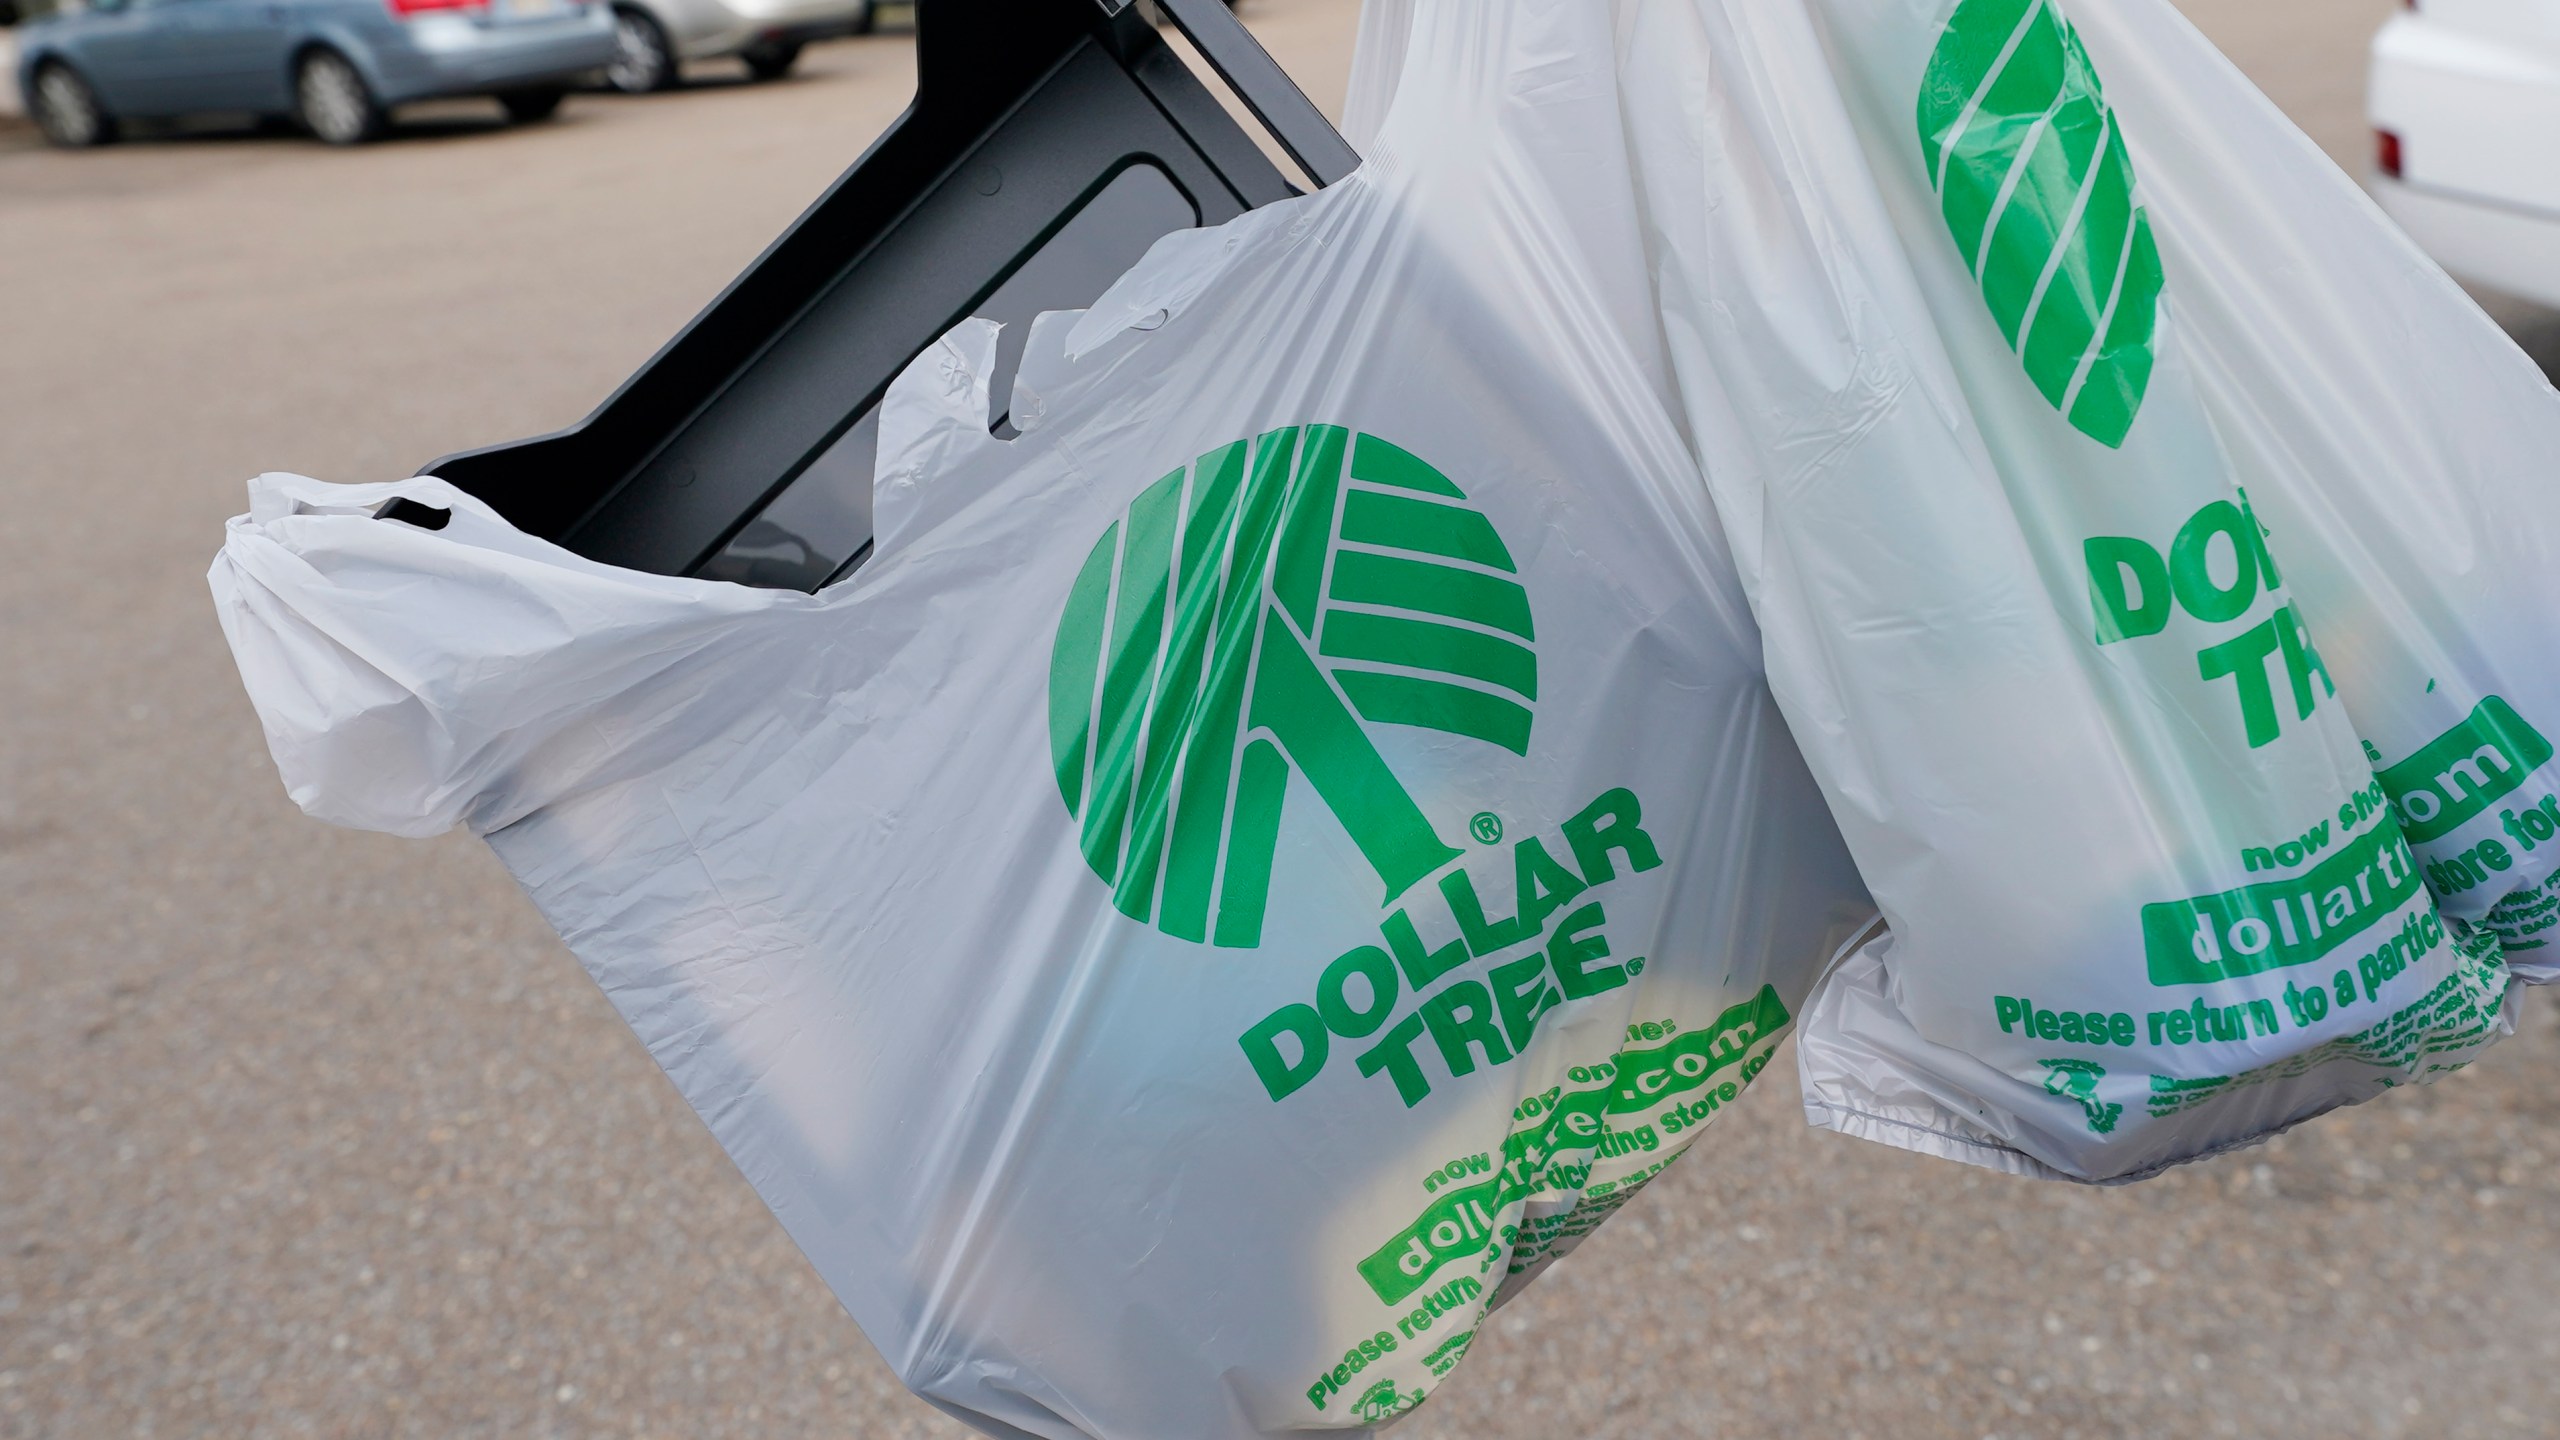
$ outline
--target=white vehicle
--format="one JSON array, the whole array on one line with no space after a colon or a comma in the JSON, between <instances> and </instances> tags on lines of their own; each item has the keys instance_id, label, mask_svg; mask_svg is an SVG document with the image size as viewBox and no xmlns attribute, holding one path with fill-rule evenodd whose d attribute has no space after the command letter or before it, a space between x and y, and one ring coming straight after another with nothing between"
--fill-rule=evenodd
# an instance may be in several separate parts
<instances>
[{"instance_id":1,"label":"white vehicle","mask_svg":"<svg viewBox=\"0 0 2560 1440\"><path fill-rule=\"evenodd\" d=\"M2409 9L2385 25L2374 39L2368 103L2378 148L2371 188L2382 205L2426 251L2453 273L2547 305L2560 306L2560 147L2551 142L2560 132L2560 0L2407 0Z\"/></svg>"},{"instance_id":2,"label":"white vehicle","mask_svg":"<svg viewBox=\"0 0 2560 1440\"><path fill-rule=\"evenodd\" d=\"M631 94L667 89L678 82L681 62L736 56L757 80L773 80L789 73L807 42L871 30L875 0L614 0L618 50L605 75L612 88Z\"/></svg>"}]
</instances>

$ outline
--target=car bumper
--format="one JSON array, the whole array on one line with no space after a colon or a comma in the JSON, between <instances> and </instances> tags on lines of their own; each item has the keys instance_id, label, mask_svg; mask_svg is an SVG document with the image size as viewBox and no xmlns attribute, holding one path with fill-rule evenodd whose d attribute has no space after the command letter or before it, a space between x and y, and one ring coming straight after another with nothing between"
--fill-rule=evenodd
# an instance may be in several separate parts
<instances>
[{"instance_id":1,"label":"car bumper","mask_svg":"<svg viewBox=\"0 0 2560 1440\"><path fill-rule=\"evenodd\" d=\"M609 64L615 48L612 12L601 0L594 0L557 17L493 21L433 13L405 23L402 43L377 52L384 103L522 88L567 81Z\"/></svg>"},{"instance_id":2,"label":"car bumper","mask_svg":"<svg viewBox=\"0 0 2560 1440\"><path fill-rule=\"evenodd\" d=\"M2454 275L2548 306L2560 308L2560 215L2454 194L2375 175L2368 186L2382 207L2430 257Z\"/></svg>"},{"instance_id":3,"label":"car bumper","mask_svg":"<svg viewBox=\"0 0 2560 1440\"><path fill-rule=\"evenodd\" d=\"M728 0L721 8L721 25L683 38L679 43L680 53L689 60L727 56L756 43L817 41L854 33L871 8L865 0Z\"/></svg>"},{"instance_id":4,"label":"car bumper","mask_svg":"<svg viewBox=\"0 0 2560 1440\"><path fill-rule=\"evenodd\" d=\"M750 36L750 43L806 43L841 37L854 33L850 22L842 20L766 26L758 29Z\"/></svg>"}]
</instances>

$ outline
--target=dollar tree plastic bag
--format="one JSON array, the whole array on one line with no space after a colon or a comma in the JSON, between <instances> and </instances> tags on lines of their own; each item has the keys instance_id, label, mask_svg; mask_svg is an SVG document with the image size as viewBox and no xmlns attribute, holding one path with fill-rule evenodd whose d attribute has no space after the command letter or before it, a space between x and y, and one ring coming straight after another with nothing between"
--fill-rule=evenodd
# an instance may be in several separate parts
<instances>
[{"instance_id":1,"label":"dollar tree plastic bag","mask_svg":"<svg viewBox=\"0 0 2560 1440\"><path fill-rule=\"evenodd\" d=\"M2525 643L2469 664L2483 638L2530 639L2531 626L2465 609L2498 587L2466 584L2457 555L2374 577L2367 557L2423 550L2426 539L2358 549L2368 530L2490 522L2434 416L2406 414L2392 436L2402 454L2435 453L2433 493L2394 498L2385 457L2339 481L2325 463L2343 444L2318 437L2361 393L2308 391L2281 319L2308 302L2299 290L2249 304L2259 232L2316 245L2213 171L2163 201L2144 179L2280 127L2162 4L1993 0L1627 0L1622 91L1668 338L1692 431L1765 636L1771 682L1891 927L1827 975L1800 1033L1808 1109L1816 1124L2024 1174L2127 1180L2457 1066L2496 1035L2507 978L2492 937L2441 916L2424 884L2422 805L2379 778L2342 693L2367 686L2398 756L2524 733L2489 696L2546 691ZM2147 152L2143 125L2217 85L2221 102L2182 116L2176 145ZM2224 288L2192 321L2181 297L2200 271ZM2122 97L2184 66L2183 88L2135 106ZM2313 223L2371 220L2335 197ZM2311 163L2293 141L2263 171ZM2443 701L2417 698L2422 673L2440 676ZM2514 754L2516 779L2550 754Z\"/></svg>"},{"instance_id":2,"label":"dollar tree plastic bag","mask_svg":"<svg viewBox=\"0 0 2560 1440\"><path fill-rule=\"evenodd\" d=\"M908 368L883 413L875 558L816 597L612 570L517 533L478 501L430 478L356 487L263 477L211 573L223 621L292 796L316 816L409 834L462 823L485 835L909 1386L993 1435L1195 1437L1367 1428L1415 1406L1462 1358L1482 1316L1660 1173L1766 1066L1820 964L1873 910L1763 684L1748 610L1651 355L1625 341L1651 314L1600 7L1431 0L1417 8L1403 83L1365 169L1331 189L1164 241L1088 312L1040 317L1010 397L1018 439L986 432L993 328L966 324Z\"/></svg>"},{"instance_id":3,"label":"dollar tree plastic bag","mask_svg":"<svg viewBox=\"0 0 2560 1440\"><path fill-rule=\"evenodd\" d=\"M2167 290L2212 424L2288 566L2286 573L2443 914L2493 929L2516 976L2541 983L2560 976L2560 897L2546 883L2560 865L2560 665L2560 493L2548 480L2560 443L2560 398L2531 360L2191 26L2160 0L2071 10L2104 74L2172 284ZM2292 863L2280 844L2258 862Z\"/></svg>"}]
</instances>

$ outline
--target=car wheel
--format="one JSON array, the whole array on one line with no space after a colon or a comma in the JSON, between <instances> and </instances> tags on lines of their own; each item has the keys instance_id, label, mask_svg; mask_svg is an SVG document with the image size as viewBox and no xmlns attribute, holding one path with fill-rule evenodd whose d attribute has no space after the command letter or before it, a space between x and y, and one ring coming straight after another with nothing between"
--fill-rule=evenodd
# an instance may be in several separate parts
<instances>
[{"instance_id":1,"label":"car wheel","mask_svg":"<svg viewBox=\"0 0 2560 1440\"><path fill-rule=\"evenodd\" d=\"M78 73L60 62L47 62L34 75L29 98L33 118L48 141L63 148L85 148L107 143L116 137L116 123L99 102L92 88Z\"/></svg>"},{"instance_id":2,"label":"car wheel","mask_svg":"<svg viewBox=\"0 0 2560 1440\"><path fill-rule=\"evenodd\" d=\"M306 130L325 143L339 147L361 144L379 137L387 117L363 78L350 61L332 50L315 50L304 58L296 69L296 116Z\"/></svg>"},{"instance_id":3,"label":"car wheel","mask_svg":"<svg viewBox=\"0 0 2560 1440\"><path fill-rule=\"evenodd\" d=\"M635 9L618 9L615 14L616 49L605 75L612 88L627 94L647 93L672 88L678 77L677 63L663 28L652 17Z\"/></svg>"},{"instance_id":4,"label":"car wheel","mask_svg":"<svg viewBox=\"0 0 2560 1440\"><path fill-rule=\"evenodd\" d=\"M535 123L553 118L562 103L565 92L556 88L506 92L497 97L510 121L517 124Z\"/></svg>"},{"instance_id":5,"label":"car wheel","mask_svg":"<svg viewBox=\"0 0 2560 1440\"><path fill-rule=\"evenodd\" d=\"M786 76L794 66L803 49L800 43L768 42L751 45L739 54L752 78L759 81L772 81Z\"/></svg>"}]
</instances>

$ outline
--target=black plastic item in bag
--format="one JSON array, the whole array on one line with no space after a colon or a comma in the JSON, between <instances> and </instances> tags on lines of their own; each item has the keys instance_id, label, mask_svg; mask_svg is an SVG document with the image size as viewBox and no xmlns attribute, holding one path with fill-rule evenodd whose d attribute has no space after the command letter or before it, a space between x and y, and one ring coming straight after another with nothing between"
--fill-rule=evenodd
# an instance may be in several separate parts
<instances>
[{"instance_id":1,"label":"black plastic item in bag","mask_svg":"<svg viewBox=\"0 0 2560 1440\"><path fill-rule=\"evenodd\" d=\"M424 469L487 501L516 526L602 563L810 591L856 566L869 549L876 408L888 384L913 356L965 317L980 315L1006 324L997 405L1034 314L1087 305L1164 233L1220 222L1298 192L1156 31L1156 19L1174 22L1308 176L1325 185L1354 169L1359 158L1217 0L921 0L918 6L918 93L908 112L730 287L586 420L553 435L447 456Z\"/></svg>"}]
</instances>

